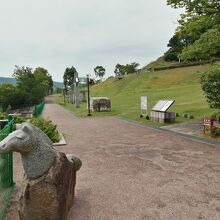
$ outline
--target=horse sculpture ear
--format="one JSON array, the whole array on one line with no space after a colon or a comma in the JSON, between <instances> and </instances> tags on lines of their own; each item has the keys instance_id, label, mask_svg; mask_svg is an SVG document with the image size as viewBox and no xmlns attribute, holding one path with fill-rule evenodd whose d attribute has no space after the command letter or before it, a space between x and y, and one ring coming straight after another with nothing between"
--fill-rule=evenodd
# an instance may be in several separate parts
<instances>
[{"instance_id":1,"label":"horse sculpture ear","mask_svg":"<svg viewBox=\"0 0 220 220\"><path fill-rule=\"evenodd\" d=\"M23 131L27 133L29 133L30 129L28 126L28 125L25 124L21 129Z\"/></svg>"},{"instance_id":2,"label":"horse sculpture ear","mask_svg":"<svg viewBox=\"0 0 220 220\"><path fill-rule=\"evenodd\" d=\"M21 132L20 132L17 134L16 135L17 138L20 139L24 139L26 135L22 130Z\"/></svg>"}]
</instances>

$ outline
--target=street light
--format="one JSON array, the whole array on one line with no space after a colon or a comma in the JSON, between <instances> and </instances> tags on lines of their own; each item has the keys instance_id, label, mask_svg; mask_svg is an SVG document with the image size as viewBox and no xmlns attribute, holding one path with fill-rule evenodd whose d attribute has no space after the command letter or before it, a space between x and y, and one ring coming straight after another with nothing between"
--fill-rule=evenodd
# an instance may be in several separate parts
<instances>
[{"instance_id":1,"label":"street light","mask_svg":"<svg viewBox=\"0 0 220 220\"><path fill-rule=\"evenodd\" d=\"M90 97L89 84L89 75L87 75L87 84L88 94L87 92L88 96L87 98L88 106L88 112L87 116L91 116L90 109Z\"/></svg>"}]
</instances>

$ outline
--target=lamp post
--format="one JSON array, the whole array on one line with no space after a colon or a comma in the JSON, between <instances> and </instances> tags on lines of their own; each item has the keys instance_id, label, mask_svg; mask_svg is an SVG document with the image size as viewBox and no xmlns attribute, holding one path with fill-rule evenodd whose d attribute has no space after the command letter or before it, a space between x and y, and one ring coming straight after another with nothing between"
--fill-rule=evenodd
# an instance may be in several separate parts
<instances>
[{"instance_id":1,"label":"lamp post","mask_svg":"<svg viewBox=\"0 0 220 220\"><path fill-rule=\"evenodd\" d=\"M87 75L87 84L88 94L87 92L88 96L87 98L88 106L88 112L87 116L91 116L90 109L90 97L89 84L89 75Z\"/></svg>"}]
</instances>

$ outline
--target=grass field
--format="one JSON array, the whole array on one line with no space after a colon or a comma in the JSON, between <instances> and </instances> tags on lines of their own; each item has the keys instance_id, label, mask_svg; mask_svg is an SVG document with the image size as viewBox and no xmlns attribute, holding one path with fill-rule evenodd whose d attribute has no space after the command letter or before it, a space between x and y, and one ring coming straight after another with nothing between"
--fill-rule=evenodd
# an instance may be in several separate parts
<instances>
[{"instance_id":1,"label":"grass field","mask_svg":"<svg viewBox=\"0 0 220 220\"><path fill-rule=\"evenodd\" d=\"M158 125L145 119L140 119L140 96L148 96L149 106L148 105L149 111L157 101L161 99L173 99L176 101L169 110L179 113L181 115L187 113L193 115L196 120L206 116L210 116L217 109L210 109L206 101L200 86L200 77L202 72L207 71L210 67L210 65L202 65L200 66L189 67L153 72L145 72L137 74L127 75L123 79L119 80L112 78L104 82L91 87L91 96L105 96L111 98L112 112L96 112L91 114L95 116L100 115L107 115L111 116L113 115L128 119L134 120L142 123ZM76 109L72 104L67 104L65 107L80 116L86 116L87 114L86 104L81 104L80 108ZM181 122L189 120L182 117L178 117L176 122ZM63 98L61 97L56 99L58 103L63 104Z\"/></svg>"}]
</instances>

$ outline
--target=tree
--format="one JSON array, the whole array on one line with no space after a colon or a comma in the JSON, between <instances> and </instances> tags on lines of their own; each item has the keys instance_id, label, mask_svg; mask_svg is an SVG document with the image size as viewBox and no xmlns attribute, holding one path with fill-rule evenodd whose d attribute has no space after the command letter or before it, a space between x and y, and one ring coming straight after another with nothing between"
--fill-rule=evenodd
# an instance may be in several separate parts
<instances>
[{"instance_id":1,"label":"tree","mask_svg":"<svg viewBox=\"0 0 220 220\"><path fill-rule=\"evenodd\" d=\"M33 72L32 68L21 66L23 67L15 66L15 68L13 76L16 78L17 82L17 86L20 91L25 97L25 101L26 105L32 105L37 104L47 95L48 95L51 85L52 78L51 77L48 73L48 71L43 68L36 68Z\"/></svg>"},{"instance_id":2,"label":"tree","mask_svg":"<svg viewBox=\"0 0 220 220\"><path fill-rule=\"evenodd\" d=\"M102 66L96 66L94 69L94 70L96 77L99 77L102 81L103 76L105 75L105 71L106 71L104 67Z\"/></svg>"},{"instance_id":3,"label":"tree","mask_svg":"<svg viewBox=\"0 0 220 220\"><path fill-rule=\"evenodd\" d=\"M71 68L67 67L64 73L63 77L65 89L67 89L68 86L72 87L74 83L74 77L79 75L78 74L78 73L74 67L72 66Z\"/></svg>"},{"instance_id":4,"label":"tree","mask_svg":"<svg viewBox=\"0 0 220 220\"><path fill-rule=\"evenodd\" d=\"M208 103L211 108L216 108L220 109L220 65L216 65L207 72L202 75L201 78L201 87L204 92L206 98Z\"/></svg>"},{"instance_id":5,"label":"tree","mask_svg":"<svg viewBox=\"0 0 220 220\"><path fill-rule=\"evenodd\" d=\"M179 26L176 31L174 37L170 39L168 46L170 48L165 54L165 60L176 60L179 58L185 60L192 60L209 59L212 57L218 57L220 53L220 45L219 41L220 29L219 25L220 21L220 1L218 0L167 0L167 4L175 8L185 8L185 13L181 15L181 19L179 21ZM208 40L208 44L207 44L206 40ZM214 36L211 35L214 34Z\"/></svg>"},{"instance_id":6,"label":"tree","mask_svg":"<svg viewBox=\"0 0 220 220\"><path fill-rule=\"evenodd\" d=\"M52 77L48 72L48 70L47 70L42 67L39 67L35 69L33 73L34 74L36 79L40 82L44 82L46 88L45 88L47 93L52 93L53 91L53 82Z\"/></svg>"},{"instance_id":7,"label":"tree","mask_svg":"<svg viewBox=\"0 0 220 220\"><path fill-rule=\"evenodd\" d=\"M124 72L127 74L132 74L138 71L137 70L137 69L140 64L135 62L134 62L130 64L126 64L123 68L124 68Z\"/></svg>"},{"instance_id":8,"label":"tree","mask_svg":"<svg viewBox=\"0 0 220 220\"><path fill-rule=\"evenodd\" d=\"M124 66L118 63L119 64L116 64L114 72L116 76L117 77L121 77L119 76L125 75Z\"/></svg>"},{"instance_id":9,"label":"tree","mask_svg":"<svg viewBox=\"0 0 220 220\"><path fill-rule=\"evenodd\" d=\"M115 72L116 77L120 77L120 76L128 74L132 74L136 72L137 72L138 69L137 69L139 65L139 63L133 62L134 63L124 65L118 64L115 66L114 74Z\"/></svg>"},{"instance_id":10,"label":"tree","mask_svg":"<svg viewBox=\"0 0 220 220\"><path fill-rule=\"evenodd\" d=\"M217 15L218 14L219 16L220 8L220 4L219 0L167 0L167 4L170 5L175 8L185 8L187 13L193 13L199 15L213 15L213 14Z\"/></svg>"},{"instance_id":11,"label":"tree","mask_svg":"<svg viewBox=\"0 0 220 220\"><path fill-rule=\"evenodd\" d=\"M12 109L14 109L18 108L22 106L26 106L26 94L21 91L20 91L18 87L11 84L4 84L0 85L0 105L3 109L4 111L9 107L7 106L11 106Z\"/></svg>"},{"instance_id":12,"label":"tree","mask_svg":"<svg viewBox=\"0 0 220 220\"><path fill-rule=\"evenodd\" d=\"M220 51L220 33L218 29L209 29L208 31L201 35L200 39L196 40L194 44L190 45L187 47L183 48L182 52L179 55L180 58L185 60L196 59L196 60L203 59L209 59L213 56L217 56L217 55Z\"/></svg>"}]
</instances>

